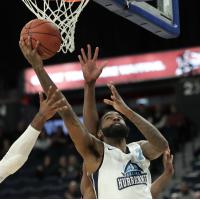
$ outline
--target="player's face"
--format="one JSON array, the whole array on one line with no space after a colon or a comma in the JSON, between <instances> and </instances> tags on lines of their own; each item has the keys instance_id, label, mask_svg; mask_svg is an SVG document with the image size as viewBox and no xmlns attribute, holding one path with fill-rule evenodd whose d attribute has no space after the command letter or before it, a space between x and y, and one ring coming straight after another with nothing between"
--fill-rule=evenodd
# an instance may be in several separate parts
<instances>
[{"instance_id":1,"label":"player's face","mask_svg":"<svg viewBox=\"0 0 200 200\"><path fill-rule=\"evenodd\" d=\"M108 112L102 117L101 122L101 129L105 137L122 138L126 138L128 134L128 130L129 131L123 118L118 112L111 111L109 112Z\"/></svg>"}]
</instances>

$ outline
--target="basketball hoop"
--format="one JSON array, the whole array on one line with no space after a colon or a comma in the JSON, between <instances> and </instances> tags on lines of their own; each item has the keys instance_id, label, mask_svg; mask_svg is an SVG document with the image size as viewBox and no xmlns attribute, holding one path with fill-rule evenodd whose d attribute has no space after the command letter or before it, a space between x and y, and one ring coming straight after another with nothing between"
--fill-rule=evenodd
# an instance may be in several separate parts
<instances>
[{"instance_id":1,"label":"basketball hoop","mask_svg":"<svg viewBox=\"0 0 200 200\"><path fill-rule=\"evenodd\" d=\"M45 19L50 21L56 24L58 27L61 33L62 39L62 44L60 49L63 53L67 53L68 51L73 52L75 48L74 42L74 38L76 23L80 14L89 1L90 0L22 0L32 13L34 13L38 19Z\"/></svg>"}]
</instances>

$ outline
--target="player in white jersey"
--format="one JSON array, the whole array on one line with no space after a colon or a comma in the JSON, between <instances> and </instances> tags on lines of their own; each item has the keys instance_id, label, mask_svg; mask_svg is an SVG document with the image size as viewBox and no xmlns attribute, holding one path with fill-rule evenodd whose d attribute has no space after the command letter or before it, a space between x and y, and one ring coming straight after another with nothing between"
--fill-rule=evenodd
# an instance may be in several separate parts
<instances>
[{"instance_id":1,"label":"player in white jersey","mask_svg":"<svg viewBox=\"0 0 200 200\"><path fill-rule=\"evenodd\" d=\"M101 166L98 171L92 174L92 182L94 186L95 190L91 189L91 181L87 179L85 168L83 165L83 175L81 183L81 189L84 199L90 197L94 198L94 191L96 192L96 196L106 198L129 198L133 188L130 186L135 186L134 196L131 198L151 198L151 194L150 190L151 186L151 179L150 174L148 169L149 165L149 160L145 158L139 144L144 143L140 141L140 142L127 145L126 153L119 150L119 148L115 148L104 143L104 158ZM95 83L97 79L100 75L105 64L105 63L98 67L97 68L96 61L98 57L98 53L99 49L96 48L93 59L92 57L91 48L88 44L88 55L86 56L84 49L81 49L82 56L83 57L79 56L79 60L81 64L85 82L84 108L83 109L84 117L84 121L86 126L89 130L93 134L98 137L97 134L99 121L95 101ZM112 97L113 103L109 100L105 100L105 104L106 103L113 105L115 98L120 97L113 85L109 85L112 92ZM121 118L121 116L114 112L109 112L104 115L103 119L115 117L117 122L117 117ZM113 134L108 130L112 129L109 127L103 130L104 134ZM160 183L164 181L166 183L169 182L163 178L167 176L161 176L158 182ZM152 187L153 195L158 191L158 187ZM115 185L115 190L111 191L107 188L113 188L109 185ZM119 157L122 158L117 163L116 158ZM128 129L121 131L126 133ZM108 168L112 169L111 174ZM115 132L114 134L118 133L116 128ZM159 184L154 184L156 186Z\"/></svg>"},{"instance_id":2,"label":"player in white jersey","mask_svg":"<svg viewBox=\"0 0 200 200\"><path fill-rule=\"evenodd\" d=\"M149 186L150 181L148 173L148 169L149 161L158 157L166 150L168 149L168 142L155 127L142 117L136 113L127 106L119 95L114 85L108 85L112 92L111 100L104 100L105 103L112 105L117 112L110 112L102 118L100 125L99 134L103 137L104 143L89 133L85 127L74 112L71 106L63 94L59 90L60 97L62 97L65 102L67 109L58 113L62 117L67 128L70 136L77 150L84 160L85 166L88 174L92 176L94 180L94 186L96 183L96 195L101 198L105 198L109 197L116 198L139 198L144 197L144 192L147 198L151 198ZM57 87L52 81L46 71L45 71L41 57L37 51L40 42L37 42L35 49L32 49L31 43L31 39L29 36L27 45L22 37L20 41L20 47L25 57L32 66L45 92L47 92L47 88L51 85L55 88ZM130 121L134 123L147 140L148 141L141 142L140 145L132 143L128 148L126 142L126 137L128 133L128 129L123 118L118 112L126 116ZM90 51L88 49L88 60L82 49L82 58L80 55L79 57L82 67L89 60L92 64L98 56L98 52L96 52L92 58ZM105 170L105 165L107 165L107 170L112 177L108 177L105 179L95 175L99 172L102 174L107 173ZM112 160L112 165L116 167L112 170L107 162L110 155L116 155ZM120 183L122 176L129 176L131 182L124 183L127 179L122 180L122 187ZM105 188L106 190L102 192L103 185L108 183L110 179L111 183L108 187ZM106 182L101 183L95 178L97 177ZM124 163L122 168L121 160ZM126 152L127 148L131 152ZM109 147L105 144L108 144L112 147ZM119 165L120 166L115 166L114 164ZM131 169L130 174L129 169Z\"/></svg>"},{"instance_id":3,"label":"player in white jersey","mask_svg":"<svg viewBox=\"0 0 200 200\"><path fill-rule=\"evenodd\" d=\"M31 123L25 131L12 145L6 154L2 159L0 162L0 183L5 180L8 176L14 173L22 167L27 160L30 153L42 129L45 122L52 117L53 117L56 112L67 108L65 106L63 103L62 99L59 99L58 94L59 93L52 88L50 88L46 99L43 98L43 94L41 92L40 95L40 107L39 111L35 116Z\"/></svg>"},{"instance_id":4,"label":"player in white jersey","mask_svg":"<svg viewBox=\"0 0 200 200\"><path fill-rule=\"evenodd\" d=\"M151 186L151 190L152 198L155 199L159 197L160 193L164 191L171 180L173 176L174 172L173 161L173 156L172 154L171 156L169 151L165 151L163 155L163 162L164 170L162 174L153 182ZM81 190L82 198L85 199L95 199L96 197L95 192L93 187L92 182L89 176L87 176L87 173L85 168L83 164L83 170L82 168L83 173L81 181Z\"/></svg>"}]
</instances>

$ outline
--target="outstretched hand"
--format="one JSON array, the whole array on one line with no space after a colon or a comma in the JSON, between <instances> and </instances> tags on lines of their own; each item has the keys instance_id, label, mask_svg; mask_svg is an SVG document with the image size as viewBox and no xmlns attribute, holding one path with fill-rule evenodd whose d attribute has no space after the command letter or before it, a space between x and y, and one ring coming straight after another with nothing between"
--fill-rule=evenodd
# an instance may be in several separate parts
<instances>
[{"instance_id":1,"label":"outstretched hand","mask_svg":"<svg viewBox=\"0 0 200 200\"><path fill-rule=\"evenodd\" d=\"M167 174L172 176L174 173L173 160L173 156L174 155L170 154L170 150L168 150L164 152L163 156L163 160L164 172L167 173Z\"/></svg>"},{"instance_id":2,"label":"outstretched hand","mask_svg":"<svg viewBox=\"0 0 200 200\"><path fill-rule=\"evenodd\" d=\"M40 101L40 105L39 114L43 116L45 120L46 121L52 117L57 113L55 112L60 112L65 110L69 107L67 107L66 102L64 98L60 98L59 93L59 91L54 89L51 85L50 87L47 94L47 98L45 100L43 94L44 93L39 93Z\"/></svg>"},{"instance_id":3,"label":"outstretched hand","mask_svg":"<svg viewBox=\"0 0 200 200\"><path fill-rule=\"evenodd\" d=\"M117 90L113 84L111 83L107 84L107 85L109 88L111 92L111 100L107 99L104 99L104 103L108 105L111 105L115 110L120 112L123 113L124 108L127 108L127 106L119 94Z\"/></svg>"},{"instance_id":4,"label":"outstretched hand","mask_svg":"<svg viewBox=\"0 0 200 200\"><path fill-rule=\"evenodd\" d=\"M21 39L20 37L19 45L22 52L24 56L27 60L32 66L33 67L40 67L44 64L43 63L41 56L38 53L38 48L40 44L38 40L35 47L36 48L32 48L31 39L30 35L28 38L28 41L26 45L26 41L25 43L23 36Z\"/></svg>"},{"instance_id":5,"label":"outstretched hand","mask_svg":"<svg viewBox=\"0 0 200 200\"><path fill-rule=\"evenodd\" d=\"M81 51L81 55L78 56L82 69L84 78L86 83L90 84L95 83L98 78L102 72L103 68L106 66L107 62L103 62L100 66L97 66L97 62L99 51L99 47L96 47L95 50L93 57L92 54L91 46L89 43L87 46L87 56L84 49L82 47Z\"/></svg>"}]
</instances>

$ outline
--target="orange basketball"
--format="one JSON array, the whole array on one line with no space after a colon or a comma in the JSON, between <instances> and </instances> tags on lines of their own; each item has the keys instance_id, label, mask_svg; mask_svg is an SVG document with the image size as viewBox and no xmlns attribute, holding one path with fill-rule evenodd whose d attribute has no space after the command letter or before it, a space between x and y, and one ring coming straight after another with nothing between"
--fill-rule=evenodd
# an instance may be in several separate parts
<instances>
[{"instance_id":1,"label":"orange basketball","mask_svg":"<svg viewBox=\"0 0 200 200\"><path fill-rule=\"evenodd\" d=\"M34 49L36 45L36 43L38 40L40 43L38 50L39 55L41 56L43 60L48 59L54 56L60 48L62 39L61 40L61 35L59 30L55 24L49 21L42 19L36 19L29 21L23 28L21 32L20 37L22 37L24 40L26 44L28 40L28 36L32 37L31 38L31 44Z\"/></svg>"}]
</instances>

